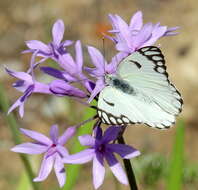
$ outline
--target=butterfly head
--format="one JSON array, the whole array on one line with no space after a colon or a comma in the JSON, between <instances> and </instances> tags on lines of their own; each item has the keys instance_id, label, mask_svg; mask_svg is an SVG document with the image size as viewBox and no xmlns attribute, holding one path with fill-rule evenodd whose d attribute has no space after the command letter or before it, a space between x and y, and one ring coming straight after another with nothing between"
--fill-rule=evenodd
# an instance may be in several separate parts
<instances>
[{"instance_id":1,"label":"butterfly head","mask_svg":"<svg viewBox=\"0 0 198 190\"><path fill-rule=\"evenodd\" d=\"M108 85L112 85L113 84L113 80L117 77L115 75L111 74L106 74L104 77L105 84Z\"/></svg>"}]
</instances>

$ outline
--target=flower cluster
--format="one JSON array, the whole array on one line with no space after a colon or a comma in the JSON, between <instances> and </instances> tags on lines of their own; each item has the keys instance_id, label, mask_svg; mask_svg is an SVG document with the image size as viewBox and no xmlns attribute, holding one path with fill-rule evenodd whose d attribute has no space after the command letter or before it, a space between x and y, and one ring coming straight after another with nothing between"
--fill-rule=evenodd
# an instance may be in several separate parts
<instances>
[{"instance_id":1,"label":"flower cluster","mask_svg":"<svg viewBox=\"0 0 198 190\"><path fill-rule=\"evenodd\" d=\"M168 28L157 23L156 24L150 23L143 24L142 16L142 12L138 11L132 17L128 25L120 16L111 14L108 16L113 29L109 31L110 35L104 36L111 40L115 45L115 50L117 51L110 61L105 60L104 56L99 50L92 46L87 46L88 53L90 57L91 62L94 67L88 67L84 66L82 45L79 40L75 42L68 40L63 40L65 29L64 24L62 20L57 20L52 27L52 41L47 44L37 40L26 41L27 49L22 53L32 53L29 69L25 72L18 72L5 68L8 74L18 79L12 86L24 94L10 107L8 113L19 107L19 113L22 118L24 114L24 104L33 93L40 93L58 96L69 96L84 100L89 103L95 98L105 86L104 78L105 74L112 74L116 73L118 63L127 56L140 48L154 44L159 38L177 34L177 27L172 28ZM117 144L116 141L122 130L122 126L111 126L103 133L99 124L95 126L92 135L79 136L79 140L81 144L88 147L88 149L70 156L64 145L67 141L70 138L75 134L76 128L72 127L66 129L62 136L58 137L58 129L57 125L52 125L49 138L37 132L25 129L20 129L23 134L35 140L35 142L16 145L11 151L29 154L37 154L44 153L44 157L38 177L35 178L34 181L40 181L45 180L54 166L54 168L60 186L65 185L66 175L64 167L64 163L71 164L81 164L93 160L93 179L94 187L97 188L103 183L105 173L104 164L104 160L106 160L112 172L119 181L124 184L128 183L126 175L115 156L116 153L124 159L129 159L139 155L139 151L127 145ZM36 67L44 74L50 75L55 79L46 84L36 80ZM52 60L58 65L55 67L51 67L44 65L48 59ZM71 55L69 51L72 46L74 49L75 57ZM81 84L76 88L75 83Z\"/></svg>"}]
</instances>

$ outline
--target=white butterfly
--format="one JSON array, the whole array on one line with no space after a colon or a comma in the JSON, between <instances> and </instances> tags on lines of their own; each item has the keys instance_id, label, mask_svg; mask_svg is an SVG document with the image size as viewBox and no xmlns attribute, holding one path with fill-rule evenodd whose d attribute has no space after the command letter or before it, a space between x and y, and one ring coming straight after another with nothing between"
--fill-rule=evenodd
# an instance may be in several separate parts
<instances>
[{"instance_id":1,"label":"white butterfly","mask_svg":"<svg viewBox=\"0 0 198 190\"><path fill-rule=\"evenodd\" d=\"M98 115L104 124L116 124L121 125L139 123L147 124L148 126L161 129L168 128L175 122L175 116L180 113L183 102L180 93L176 89L173 84L170 83L166 69L164 57L159 48L153 46L149 46L140 49L127 57L118 65L117 72L115 75L106 75L105 78L106 87L99 93L98 108Z\"/></svg>"}]
</instances>

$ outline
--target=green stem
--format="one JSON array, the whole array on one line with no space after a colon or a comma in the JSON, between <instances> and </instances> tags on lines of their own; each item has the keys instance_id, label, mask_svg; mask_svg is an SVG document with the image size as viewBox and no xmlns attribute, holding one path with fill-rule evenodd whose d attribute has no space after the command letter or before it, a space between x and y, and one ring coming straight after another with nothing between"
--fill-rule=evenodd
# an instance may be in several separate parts
<instances>
[{"instance_id":1,"label":"green stem","mask_svg":"<svg viewBox=\"0 0 198 190\"><path fill-rule=\"evenodd\" d=\"M20 144L21 142L21 140L19 134L19 127L13 114L11 112L8 116L7 113L7 112L9 108L9 102L7 97L4 91L4 89L2 85L0 83L0 106L1 110L3 113L5 119L8 124L9 127L12 134L12 137L15 144ZM30 162L27 157L27 156L23 154L19 154L20 158L22 161L25 168L27 174L34 190L38 190L39 188L38 184L33 182L34 175Z\"/></svg>"},{"instance_id":2,"label":"green stem","mask_svg":"<svg viewBox=\"0 0 198 190\"><path fill-rule=\"evenodd\" d=\"M130 187L131 190L138 190L138 189L135 177L131 163L129 159L123 159L124 164L128 179ZM121 136L123 135L119 136L118 141L119 144L125 144L125 142L123 136Z\"/></svg>"}]
</instances>

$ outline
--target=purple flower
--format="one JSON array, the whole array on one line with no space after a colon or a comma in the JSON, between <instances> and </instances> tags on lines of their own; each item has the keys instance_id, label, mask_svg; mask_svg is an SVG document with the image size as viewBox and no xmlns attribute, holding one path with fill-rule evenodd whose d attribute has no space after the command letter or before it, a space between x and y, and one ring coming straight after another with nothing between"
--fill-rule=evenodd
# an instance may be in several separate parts
<instances>
[{"instance_id":1,"label":"purple flower","mask_svg":"<svg viewBox=\"0 0 198 190\"><path fill-rule=\"evenodd\" d=\"M104 135L102 135L102 130L100 127L96 127L95 132L95 138L89 135L84 135L79 137L79 140L81 144L85 146L90 146L87 149L75 154L67 156L63 159L63 162L67 163L76 164L82 164L88 162L92 160L93 162L93 182L95 189L102 185L104 179L105 173L104 160L106 160L111 170L115 176L120 182L124 184L128 184L127 176L115 156L115 152L116 153L125 159L129 159L139 155L140 153L139 151L127 145L110 143L111 141L115 141L117 138L121 130L121 127L111 126L104 133Z\"/></svg>"},{"instance_id":2,"label":"purple flower","mask_svg":"<svg viewBox=\"0 0 198 190\"><path fill-rule=\"evenodd\" d=\"M96 68L93 68L85 67L85 69L89 74L91 76L96 78L98 80L95 82L95 86L91 93L90 97L88 101L89 102L91 102L94 98L105 86L104 78L105 74L112 74L116 73L117 67L117 66L122 59L127 56L127 54L122 52L119 53L115 56L114 56L109 64L107 62L99 50L91 46L88 46L88 52L90 56L92 62L95 67Z\"/></svg>"},{"instance_id":3,"label":"purple flower","mask_svg":"<svg viewBox=\"0 0 198 190\"><path fill-rule=\"evenodd\" d=\"M87 78L83 73L83 55L81 43L82 42L78 41L75 44L75 52L76 54L75 59L68 53L67 53L63 55L59 56L58 63L62 70L57 69L50 67L42 67L40 68L43 72L56 78L59 79L64 80L61 82L65 85L66 81L67 82L74 83L81 83L88 91L92 91L91 85L92 81ZM68 83L66 84L67 86L68 84Z\"/></svg>"},{"instance_id":4,"label":"purple flower","mask_svg":"<svg viewBox=\"0 0 198 190\"><path fill-rule=\"evenodd\" d=\"M75 43L75 52L76 54L75 59L68 53L61 56L59 56L58 62L61 68L63 68L65 73L70 76L70 82L77 82L82 84L89 92L92 91L90 83L93 82L87 78L83 73L83 55L81 43L79 40Z\"/></svg>"},{"instance_id":5,"label":"purple flower","mask_svg":"<svg viewBox=\"0 0 198 190\"><path fill-rule=\"evenodd\" d=\"M5 68L8 74L14 77L20 79L12 85L14 86L13 87L22 92L23 92L23 95L12 105L8 111L8 113L9 113L19 106L19 113L22 118L24 114L24 106L25 102L32 93L37 93L52 94L52 93L49 89L49 85L38 82L29 74L24 72L18 72L10 70L7 68Z\"/></svg>"},{"instance_id":6,"label":"purple flower","mask_svg":"<svg viewBox=\"0 0 198 190\"><path fill-rule=\"evenodd\" d=\"M161 26L160 23L155 24L149 23L147 23L143 25L142 13L143 12L139 11L132 16L129 26L120 16L116 15L109 14L109 19L112 25L113 29L114 30L108 31L116 35L114 36L116 37L107 37L112 40L116 43L116 49L119 51L128 53L132 53L137 50L143 47L152 45L160 38L164 36L168 36L177 34L178 33L174 31L178 29L178 27L168 28L165 26Z\"/></svg>"},{"instance_id":7,"label":"purple flower","mask_svg":"<svg viewBox=\"0 0 198 190\"><path fill-rule=\"evenodd\" d=\"M36 181L42 181L46 179L54 166L55 173L57 177L60 187L61 187L65 184L66 178L66 173L64 167L63 161L63 157L68 156L68 152L64 145L75 133L76 129L77 128L73 127L67 128L65 132L59 138L58 135L58 126L54 124L51 128L50 133L50 138L47 137L42 134L35 131L24 129L21 128L20 130L25 136L29 137L35 141L36 142L30 142L17 145L11 149L14 152L29 154L40 154L45 153L44 156L38 176L33 180Z\"/></svg>"},{"instance_id":8,"label":"purple flower","mask_svg":"<svg viewBox=\"0 0 198 190\"><path fill-rule=\"evenodd\" d=\"M25 50L24 53L29 53L29 52L33 53L36 51L38 51L37 56L43 57L42 58L40 62L39 60L39 63L44 62L47 58L51 58L56 61L57 61L59 55L63 55L63 54L67 53L65 48L68 46L70 46L73 42L69 40L64 40L66 41L61 42L63 38L65 29L64 23L63 21L59 19L54 24L52 30L52 42L46 44L40 41L36 40L31 40L26 42L27 47L28 45L29 50ZM37 65L38 63L34 64Z\"/></svg>"}]
</instances>

